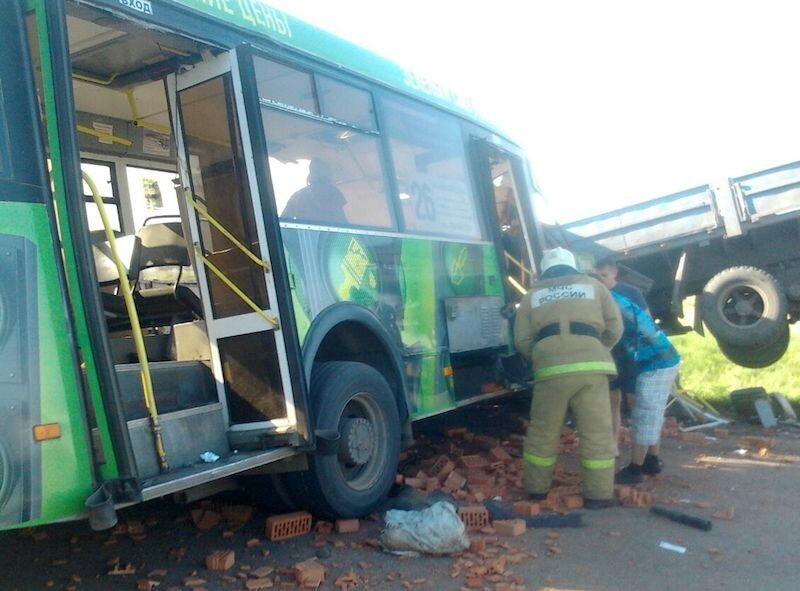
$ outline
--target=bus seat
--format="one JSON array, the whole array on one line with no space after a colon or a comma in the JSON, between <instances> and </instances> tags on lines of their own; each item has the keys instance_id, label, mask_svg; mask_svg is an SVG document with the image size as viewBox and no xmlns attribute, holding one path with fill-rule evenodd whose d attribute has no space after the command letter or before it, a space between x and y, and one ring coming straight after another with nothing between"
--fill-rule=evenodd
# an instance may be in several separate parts
<instances>
[{"instance_id":1,"label":"bus seat","mask_svg":"<svg viewBox=\"0 0 800 591\"><path fill-rule=\"evenodd\" d=\"M153 224L142 227L135 236L125 236L117 240L127 246L130 238L131 250L128 269L128 280L134 283L133 293L140 324L148 327L163 326L203 318L201 300L190 287L180 282L183 268L191 265L188 248L179 222ZM126 330L130 328L130 320L121 294L102 291L101 295L108 326L111 331ZM117 278L115 266L114 274L104 273L102 279ZM173 273L159 273L166 268L173 268ZM103 244L96 248L97 252L104 254ZM143 287L146 282L152 286Z\"/></svg>"}]
</instances>

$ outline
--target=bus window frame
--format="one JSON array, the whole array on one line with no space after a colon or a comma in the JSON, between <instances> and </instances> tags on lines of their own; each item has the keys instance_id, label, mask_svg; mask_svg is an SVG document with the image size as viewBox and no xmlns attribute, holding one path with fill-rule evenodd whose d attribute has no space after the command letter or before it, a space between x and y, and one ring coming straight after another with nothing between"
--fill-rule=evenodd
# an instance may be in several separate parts
<instances>
[{"instance_id":1,"label":"bus window frame","mask_svg":"<svg viewBox=\"0 0 800 591\"><path fill-rule=\"evenodd\" d=\"M102 158L88 158L81 155L81 165L85 164L89 164L106 167L109 169L112 197L100 197L105 205L114 205L117 209L117 219L120 231L124 236L132 226L128 225L123 212L121 201L119 177L116 164L108 159ZM91 193L83 192L85 204L94 204L94 199Z\"/></svg>"},{"instance_id":2,"label":"bus window frame","mask_svg":"<svg viewBox=\"0 0 800 591\"><path fill-rule=\"evenodd\" d=\"M320 110L319 114L310 112L288 105L281 104L260 96L254 77L252 81L257 96L259 108L269 108L293 116L299 117L378 138L377 147L383 181L385 197L384 201L390 221L389 226L371 226L360 224L335 225L301 220L290 221L282 218L277 214L281 227L313 228L318 230L327 229L336 231L345 230L388 233L392 235L402 234L400 213L398 207L396 192L396 180L388 171L391 159L382 129L375 89L368 83L353 83L358 79L345 76L332 70L329 71L324 63L311 61L309 65L298 59L292 59L279 53L273 54L259 47L247 44L251 61L256 57L274 62L310 75L316 104ZM324 115L324 102L318 93L318 76L323 76L368 94L372 104L375 129L371 130ZM270 191L274 202L274 193Z\"/></svg>"}]
</instances>

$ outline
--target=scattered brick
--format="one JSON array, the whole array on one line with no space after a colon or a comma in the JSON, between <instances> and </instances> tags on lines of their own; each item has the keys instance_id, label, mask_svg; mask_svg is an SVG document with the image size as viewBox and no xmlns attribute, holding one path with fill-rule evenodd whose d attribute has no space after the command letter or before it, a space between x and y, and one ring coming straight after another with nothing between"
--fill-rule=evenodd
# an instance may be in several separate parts
<instances>
[{"instance_id":1,"label":"scattered brick","mask_svg":"<svg viewBox=\"0 0 800 591\"><path fill-rule=\"evenodd\" d=\"M490 518L488 510L485 506L470 506L460 507L458 510L458 515L468 530L480 529L488 526L490 522Z\"/></svg>"},{"instance_id":2,"label":"scattered brick","mask_svg":"<svg viewBox=\"0 0 800 591\"><path fill-rule=\"evenodd\" d=\"M195 576L191 576L184 579L183 582L184 586L189 587L200 587L206 584L206 580Z\"/></svg>"},{"instance_id":3,"label":"scattered brick","mask_svg":"<svg viewBox=\"0 0 800 591\"><path fill-rule=\"evenodd\" d=\"M412 477L410 478L405 478L405 484L416 489L424 489L427 484L427 479Z\"/></svg>"},{"instance_id":4,"label":"scattered brick","mask_svg":"<svg viewBox=\"0 0 800 591\"><path fill-rule=\"evenodd\" d=\"M614 494L616 499L622 501L627 498L631 495L632 487L625 485L616 485L614 488Z\"/></svg>"},{"instance_id":5,"label":"scattered brick","mask_svg":"<svg viewBox=\"0 0 800 591\"><path fill-rule=\"evenodd\" d=\"M191 511L191 517L196 529L207 530L217 526L221 520L221 516L218 512L205 508L199 508Z\"/></svg>"},{"instance_id":6,"label":"scattered brick","mask_svg":"<svg viewBox=\"0 0 800 591\"><path fill-rule=\"evenodd\" d=\"M220 550L208 555L205 560L206 567L210 570L219 571L225 571L231 568L235 562L235 553L230 550Z\"/></svg>"},{"instance_id":7,"label":"scattered brick","mask_svg":"<svg viewBox=\"0 0 800 591\"><path fill-rule=\"evenodd\" d=\"M720 439L727 439L729 436L729 430L724 428L714 428L713 431L714 436Z\"/></svg>"},{"instance_id":8,"label":"scattered brick","mask_svg":"<svg viewBox=\"0 0 800 591\"><path fill-rule=\"evenodd\" d=\"M250 538L252 539L248 539L245 543L246 548L253 548L258 546L262 543L261 542L258 538Z\"/></svg>"},{"instance_id":9,"label":"scattered brick","mask_svg":"<svg viewBox=\"0 0 800 591\"><path fill-rule=\"evenodd\" d=\"M526 522L521 519L512 519L510 520L495 520L493 523L493 527L497 534L509 536L518 536L522 534L526 531Z\"/></svg>"},{"instance_id":10,"label":"scattered brick","mask_svg":"<svg viewBox=\"0 0 800 591\"><path fill-rule=\"evenodd\" d=\"M429 471L431 477L438 477L440 480L446 478L448 474L455 469L455 465L447 455L440 455L430 468Z\"/></svg>"},{"instance_id":11,"label":"scattered brick","mask_svg":"<svg viewBox=\"0 0 800 591\"><path fill-rule=\"evenodd\" d=\"M404 483L405 476L399 473L395 475L395 484L400 485Z\"/></svg>"},{"instance_id":12,"label":"scattered brick","mask_svg":"<svg viewBox=\"0 0 800 591\"><path fill-rule=\"evenodd\" d=\"M527 517L535 516L539 514L541 510L539 503L534 502L530 501L520 501L513 504L513 510L516 515Z\"/></svg>"},{"instance_id":13,"label":"scattered brick","mask_svg":"<svg viewBox=\"0 0 800 591\"><path fill-rule=\"evenodd\" d=\"M454 427L446 430L445 432L446 436L450 438L457 437L463 437L467 433L467 429L464 427Z\"/></svg>"},{"instance_id":14,"label":"scattered brick","mask_svg":"<svg viewBox=\"0 0 800 591\"><path fill-rule=\"evenodd\" d=\"M267 538L272 541L277 541L294 537L306 534L311 531L311 526L312 518L311 514L305 511L290 513L272 516L267 519L265 528Z\"/></svg>"},{"instance_id":15,"label":"scattered brick","mask_svg":"<svg viewBox=\"0 0 800 591\"><path fill-rule=\"evenodd\" d=\"M148 579L142 579L137 582L137 591L152 591L161 584L160 582Z\"/></svg>"},{"instance_id":16,"label":"scattered brick","mask_svg":"<svg viewBox=\"0 0 800 591\"><path fill-rule=\"evenodd\" d=\"M314 558L312 558L294 565L294 572L297 583L302 587L316 589L325 581L326 570L324 566Z\"/></svg>"},{"instance_id":17,"label":"scattered brick","mask_svg":"<svg viewBox=\"0 0 800 591\"><path fill-rule=\"evenodd\" d=\"M136 568L130 563L123 566L119 563L115 563L112 567L107 574L114 576L123 576L128 575L135 574Z\"/></svg>"},{"instance_id":18,"label":"scattered brick","mask_svg":"<svg viewBox=\"0 0 800 591\"><path fill-rule=\"evenodd\" d=\"M337 533L345 533L343 534L359 532L360 527L360 523L359 519L338 519L335 523L335 528Z\"/></svg>"},{"instance_id":19,"label":"scattered brick","mask_svg":"<svg viewBox=\"0 0 800 591\"><path fill-rule=\"evenodd\" d=\"M443 486L451 490L457 490L462 489L465 485L467 481L465 477L461 475L458 471L452 471L447 477L444 482Z\"/></svg>"},{"instance_id":20,"label":"scattered brick","mask_svg":"<svg viewBox=\"0 0 800 591\"><path fill-rule=\"evenodd\" d=\"M470 469L479 469L486 468L489 463L485 457L478 455L463 455L459 460L460 464L465 468Z\"/></svg>"},{"instance_id":21,"label":"scattered brick","mask_svg":"<svg viewBox=\"0 0 800 591\"><path fill-rule=\"evenodd\" d=\"M470 542L470 549L469 547L470 552L477 553L484 552L486 549L486 538L473 538Z\"/></svg>"},{"instance_id":22,"label":"scattered brick","mask_svg":"<svg viewBox=\"0 0 800 591\"><path fill-rule=\"evenodd\" d=\"M272 588L274 584L272 579L266 578L250 578L245 583L245 589L248 591L259 591L265 589Z\"/></svg>"},{"instance_id":23,"label":"scattered brick","mask_svg":"<svg viewBox=\"0 0 800 591\"><path fill-rule=\"evenodd\" d=\"M275 568L270 566L262 566L250 572L249 576L253 578L266 578L275 571Z\"/></svg>"},{"instance_id":24,"label":"scattered brick","mask_svg":"<svg viewBox=\"0 0 800 591\"><path fill-rule=\"evenodd\" d=\"M726 511L723 511L712 513L712 517L716 519L725 520L730 520L734 519L735 515L735 509L736 508L732 507Z\"/></svg>"},{"instance_id":25,"label":"scattered brick","mask_svg":"<svg viewBox=\"0 0 800 591\"><path fill-rule=\"evenodd\" d=\"M574 509L583 508L584 504L583 496L574 494L562 497L562 501L564 505L567 509Z\"/></svg>"},{"instance_id":26,"label":"scattered brick","mask_svg":"<svg viewBox=\"0 0 800 591\"><path fill-rule=\"evenodd\" d=\"M364 582L355 572L351 570L347 573L337 578L334 583L334 586L338 588L342 591L347 591L359 585Z\"/></svg>"},{"instance_id":27,"label":"scattered brick","mask_svg":"<svg viewBox=\"0 0 800 591\"><path fill-rule=\"evenodd\" d=\"M503 448L499 446L492 448L489 452L489 457L493 460L497 462L502 462L504 463L509 462L513 459L509 453Z\"/></svg>"}]
</instances>

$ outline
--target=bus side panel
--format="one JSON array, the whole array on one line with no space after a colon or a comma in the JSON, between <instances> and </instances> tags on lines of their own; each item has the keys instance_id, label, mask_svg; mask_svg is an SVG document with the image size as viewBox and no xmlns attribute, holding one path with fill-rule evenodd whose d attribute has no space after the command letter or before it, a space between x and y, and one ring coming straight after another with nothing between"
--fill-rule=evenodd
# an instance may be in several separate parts
<instances>
[{"instance_id":1,"label":"bus side panel","mask_svg":"<svg viewBox=\"0 0 800 591\"><path fill-rule=\"evenodd\" d=\"M423 416L454 408L456 404L448 347L444 299L458 296L502 295L502 285L492 246L409 238L282 228L299 337L304 338L313 319L329 306L342 301L357 303L371 310L383 323L400 347L405 366L406 390L412 417Z\"/></svg>"},{"instance_id":2,"label":"bus side panel","mask_svg":"<svg viewBox=\"0 0 800 591\"><path fill-rule=\"evenodd\" d=\"M88 440L80 399L79 384L71 354L72 340L65 314L64 295L59 281L50 221L44 204L0 202L0 465L0 528L43 523L79 514L83 511L83 501L91 491L92 481ZM34 441L34 425L57 424L60 436L38 442Z\"/></svg>"},{"instance_id":3,"label":"bus side panel","mask_svg":"<svg viewBox=\"0 0 800 591\"><path fill-rule=\"evenodd\" d=\"M0 529L43 523L81 513L82 503L90 491L92 480L87 428L81 402L77 364L63 289L59 244L54 237L56 232L41 137L39 116L20 3L7 3L0 24ZM34 439L34 426L50 424L50 436Z\"/></svg>"}]
</instances>

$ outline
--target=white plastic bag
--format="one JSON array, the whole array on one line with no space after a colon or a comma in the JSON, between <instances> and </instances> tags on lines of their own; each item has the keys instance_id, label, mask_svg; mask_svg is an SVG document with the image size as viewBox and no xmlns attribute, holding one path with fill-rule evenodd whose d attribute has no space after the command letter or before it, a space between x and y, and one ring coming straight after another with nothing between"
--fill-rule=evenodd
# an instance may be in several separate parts
<instances>
[{"instance_id":1,"label":"white plastic bag","mask_svg":"<svg viewBox=\"0 0 800 591\"><path fill-rule=\"evenodd\" d=\"M388 510L385 516L385 527L381 535L381 544L386 551L394 553L411 553L448 554L462 552L471 545L464 526L451 503L441 501L424 510L414 511Z\"/></svg>"}]
</instances>

